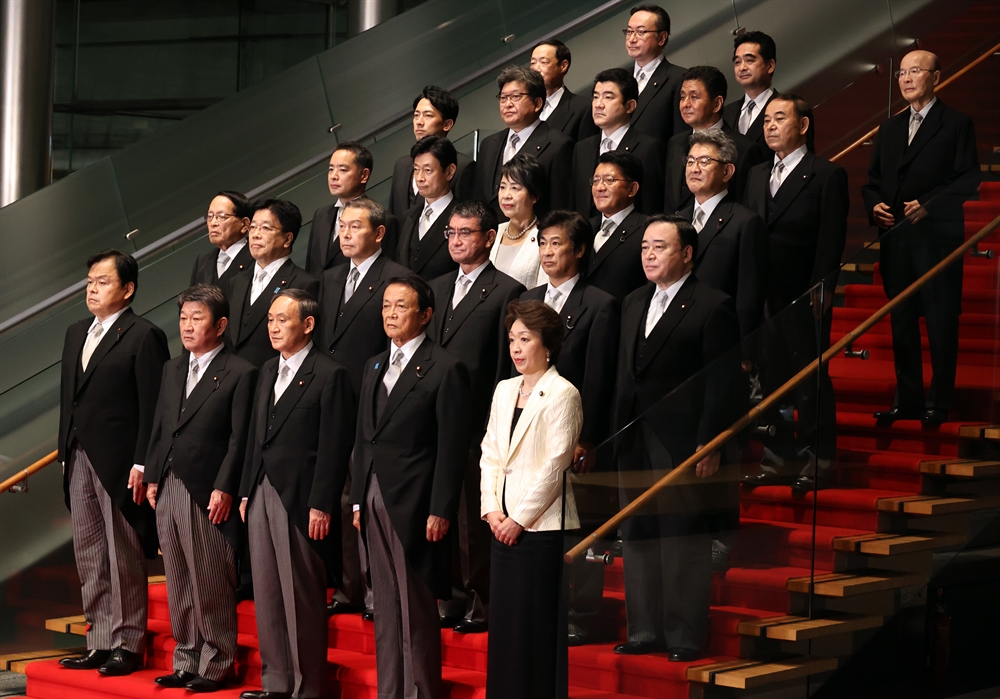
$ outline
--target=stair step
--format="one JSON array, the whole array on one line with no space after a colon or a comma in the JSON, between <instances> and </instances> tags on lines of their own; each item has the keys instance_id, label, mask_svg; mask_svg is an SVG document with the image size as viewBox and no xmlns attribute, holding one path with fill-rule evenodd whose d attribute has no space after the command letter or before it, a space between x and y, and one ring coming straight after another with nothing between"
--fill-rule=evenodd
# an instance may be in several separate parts
<instances>
[{"instance_id":1,"label":"stair step","mask_svg":"<svg viewBox=\"0 0 1000 699\"><path fill-rule=\"evenodd\" d=\"M46 629L54 632L68 634L86 636L88 626L84 615L75 615L73 616L61 617L46 620L45 625Z\"/></svg>"},{"instance_id":2,"label":"stair step","mask_svg":"<svg viewBox=\"0 0 1000 699\"><path fill-rule=\"evenodd\" d=\"M689 668L686 677L691 681L738 689L752 689L794 679L836 670L839 661L835 658L794 657L782 660L766 662L740 659Z\"/></svg>"},{"instance_id":3,"label":"stair step","mask_svg":"<svg viewBox=\"0 0 1000 699\"><path fill-rule=\"evenodd\" d=\"M25 666L32 662L52 659L56 660L81 654L87 651L85 647L78 648L56 649L40 650L25 652L11 653L0 655L0 670L8 671L23 674Z\"/></svg>"},{"instance_id":4,"label":"stair step","mask_svg":"<svg viewBox=\"0 0 1000 699\"><path fill-rule=\"evenodd\" d=\"M881 556L898 555L917 551L941 549L961 545L966 542L966 537L960 535L926 536L906 535L890 533L871 533L857 536L841 537L834 541L834 548L839 551Z\"/></svg>"},{"instance_id":5,"label":"stair step","mask_svg":"<svg viewBox=\"0 0 1000 699\"><path fill-rule=\"evenodd\" d=\"M881 571L873 570L854 573L834 573L816 574L812 579L808 576L788 579L787 583L788 591L808 594L812 582L815 595L819 596L841 598L874 592L923 584L927 581L928 576L920 573L904 573L892 571Z\"/></svg>"},{"instance_id":6,"label":"stair step","mask_svg":"<svg viewBox=\"0 0 1000 699\"><path fill-rule=\"evenodd\" d=\"M883 617L878 615L863 615L841 614L827 617L810 619L806 617L786 615L760 619L750 619L740 623L738 629L741 635L793 642L854 632L861 630L880 627L883 623Z\"/></svg>"},{"instance_id":7,"label":"stair step","mask_svg":"<svg viewBox=\"0 0 1000 699\"><path fill-rule=\"evenodd\" d=\"M1000 425L992 424L980 424L964 426L959 431L960 436L968 438L982 438L996 441L1000 439Z\"/></svg>"},{"instance_id":8,"label":"stair step","mask_svg":"<svg viewBox=\"0 0 1000 699\"><path fill-rule=\"evenodd\" d=\"M942 515L1000 507L1000 496L993 496L978 498L944 497L929 495L907 495L909 496L883 498L878 501L877 505L878 511L919 515Z\"/></svg>"},{"instance_id":9,"label":"stair step","mask_svg":"<svg viewBox=\"0 0 1000 699\"><path fill-rule=\"evenodd\" d=\"M980 478L1000 475L1000 461L965 459L945 459L920 462L920 472L929 475L948 476L966 478Z\"/></svg>"}]
</instances>

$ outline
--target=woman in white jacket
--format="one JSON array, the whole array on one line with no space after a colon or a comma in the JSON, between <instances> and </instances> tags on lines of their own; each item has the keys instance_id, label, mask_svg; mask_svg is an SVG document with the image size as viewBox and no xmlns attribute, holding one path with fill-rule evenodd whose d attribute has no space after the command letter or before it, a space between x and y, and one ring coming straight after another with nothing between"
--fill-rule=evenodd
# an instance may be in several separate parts
<instances>
[{"instance_id":1,"label":"woman in white jacket","mask_svg":"<svg viewBox=\"0 0 1000 699\"><path fill-rule=\"evenodd\" d=\"M560 317L542 301L512 301L506 317L512 361L522 376L500 382L495 391L486 434L482 444L481 473L481 513L492 529L487 699L514 697L552 697L555 693L560 633L565 638L565 623L560 624L559 603L564 531L580 527L571 490L563 494L563 473L571 464L582 426L582 408L578 389L558 374L555 364L564 337Z\"/></svg>"}]
</instances>

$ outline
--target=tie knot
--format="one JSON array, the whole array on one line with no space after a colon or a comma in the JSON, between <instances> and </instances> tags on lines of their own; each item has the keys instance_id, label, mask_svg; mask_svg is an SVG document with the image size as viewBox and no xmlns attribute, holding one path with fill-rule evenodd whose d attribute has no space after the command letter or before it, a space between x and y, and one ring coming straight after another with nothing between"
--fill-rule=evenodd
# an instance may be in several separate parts
<instances>
[{"instance_id":1,"label":"tie knot","mask_svg":"<svg viewBox=\"0 0 1000 699\"><path fill-rule=\"evenodd\" d=\"M396 367L401 367L404 356L402 349L397 349L393 357L392 361L392 365Z\"/></svg>"},{"instance_id":2,"label":"tie knot","mask_svg":"<svg viewBox=\"0 0 1000 699\"><path fill-rule=\"evenodd\" d=\"M229 260L229 256L227 252L223 251L220 250L218 254L218 261L223 262L225 262Z\"/></svg>"},{"instance_id":3,"label":"tie knot","mask_svg":"<svg viewBox=\"0 0 1000 699\"><path fill-rule=\"evenodd\" d=\"M746 110L748 114L752 114L756 106L756 102L752 100L747 103Z\"/></svg>"},{"instance_id":4,"label":"tie knot","mask_svg":"<svg viewBox=\"0 0 1000 699\"><path fill-rule=\"evenodd\" d=\"M192 372L197 373L199 369L199 360L192 355L189 364L189 370Z\"/></svg>"},{"instance_id":5,"label":"tie knot","mask_svg":"<svg viewBox=\"0 0 1000 699\"><path fill-rule=\"evenodd\" d=\"M912 119L915 123L919 123L923 120L923 116L918 112L914 112L916 113L913 113Z\"/></svg>"},{"instance_id":6,"label":"tie knot","mask_svg":"<svg viewBox=\"0 0 1000 699\"><path fill-rule=\"evenodd\" d=\"M93 327L91 331L91 335L95 337L99 337L103 334L104 330L103 325L99 323Z\"/></svg>"},{"instance_id":7,"label":"tie knot","mask_svg":"<svg viewBox=\"0 0 1000 699\"><path fill-rule=\"evenodd\" d=\"M784 163L780 161L774 166L774 171L780 174L783 172L784 167Z\"/></svg>"},{"instance_id":8,"label":"tie knot","mask_svg":"<svg viewBox=\"0 0 1000 699\"><path fill-rule=\"evenodd\" d=\"M279 371L279 375L281 378L285 378L289 375L290 371L290 367L287 363L283 363Z\"/></svg>"},{"instance_id":9,"label":"tie knot","mask_svg":"<svg viewBox=\"0 0 1000 699\"><path fill-rule=\"evenodd\" d=\"M463 274L458 277L457 282L464 287L470 286L472 280L467 276Z\"/></svg>"},{"instance_id":10,"label":"tie knot","mask_svg":"<svg viewBox=\"0 0 1000 699\"><path fill-rule=\"evenodd\" d=\"M510 143L511 147L516 147L516 146L520 141L520 137L517 133L512 133L510 139Z\"/></svg>"},{"instance_id":11,"label":"tie knot","mask_svg":"<svg viewBox=\"0 0 1000 699\"><path fill-rule=\"evenodd\" d=\"M352 283L356 281L360 275L360 273L357 267L352 267L349 274L349 279Z\"/></svg>"},{"instance_id":12,"label":"tie knot","mask_svg":"<svg viewBox=\"0 0 1000 699\"><path fill-rule=\"evenodd\" d=\"M613 149L614 143L610 137L604 139L602 143L604 148L605 152L609 151Z\"/></svg>"},{"instance_id":13,"label":"tie knot","mask_svg":"<svg viewBox=\"0 0 1000 699\"><path fill-rule=\"evenodd\" d=\"M427 205L424 210L422 214L424 218L429 220L431 218L433 211L431 206Z\"/></svg>"},{"instance_id":14,"label":"tie knot","mask_svg":"<svg viewBox=\"0 0 1000 699\"><path fill-rule=\"evenodd\" d=\"M612 232L615 226L613 220L609 219L603 224L601 231L605 237L609 236Z\"/></svg>"},{"instance_id":15,"label":"tie knot","mask_svg":"<svg viewBox=\"0 0 1000 699\"><path fill-rule=\"evenodd\" d=\"M256 278L259 283L262 283L265 279L268 273L263 269L259 269L256 274Z\"/></svg>"}]
</instances>

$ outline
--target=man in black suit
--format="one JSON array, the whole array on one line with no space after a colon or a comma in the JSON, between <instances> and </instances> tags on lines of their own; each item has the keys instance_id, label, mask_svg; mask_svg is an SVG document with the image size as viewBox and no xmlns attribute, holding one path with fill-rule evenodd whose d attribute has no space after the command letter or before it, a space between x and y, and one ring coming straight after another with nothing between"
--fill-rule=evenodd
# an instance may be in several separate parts
<instances>
[{"instance_id":1,"label":"man in black suit","mask_svg":"<svg viewBox=\"0 0 1000 699\"><path fill-rule=\"evenodd\" d=\"M663 54L670 32L670 18L667 12L657 5L641 5L631 9L628 27L622 30L625 36L625 46L629 56L634 62L632 73L638 84L639 95L636 108L631 117L632 126L639 132L650 136L666 144L673 135L685 129L678 111L678 95L684 69L667 61Z\"/></svg>"},{"instance_id":2,"label":"man in black suit","mask_svg":"<svg viewBox=\"0 0 1000 699\"><path fill-rule=\"evenodd\" d=\"M169 688L184 687L193 692L211 692L220 688L232 670L237 644L236 554L242 546L242 528L232 509L233 499L238 493L258 372L257 368L229 352L222 341L230 305L219 287L202 284L186 289L178 298L181 343L187 352L165 364L144 471L147 500L156 511L158 532L166 572L172 636L177 641L173 655L173 673L155 678L156 685Z\"/></svg>"},{"instance_id":3,"label":"man in black suit","mask_svg":"<svg viewBox=\"0 0 1000 699\"><path fill-rule=\"evenodd\" d=\"M559 314L563 321L565 336L556 367L560 375L570 381L580 392L584 410L584 421L574 459L574 468L581 473L609 464L597 464L597 447L610 434L615 382L608 380L608 367L617 366L620 319L619 303L616 298L583 280L581 270L592 235L590 223L577 212L557 211L548 213L539 223L539 246L540 264L549 279L546 284L524 292L519 300L542 300ZM569 645L581 645L588 642L599 614L603 591L603 567L578 559L581 563L574 565L569 608ZM607 510L599 506L581 509L581 530L592 531L602 523ZM587 484L574 484L574 492L578 505L587 496ZM601 514L600 521L586 519L585 512Z\"/></svg>"},{"instance_id":4,"label":"man in black suit","mask_svg":"<svg viewBox=\"0 0 1000 699\"><path fill-rule=\"evenodd\" d=\"M883 123L876 136L869 172L869 181L862 191L870 222L883 232L900 225L883 239L880 249L881 273L885 292L891 300L960 245L964 239L963 202L974 194L980 181L973 120L939 101L934 94L940 75L938 56L926 51L912 51L902 59L898 73L899 87L910 108ZM897 390L892 408L875 414L882 421L919 418L927 425L943 423L953 402L957 358L963 267L960 262L948 268L892 313L892 334ZM925 317L933 373L926 401L924 395L919 317Z\"/></svg>"},{"instance_id":5,"label":"man in black suit","mask_svg":"<svg viewBox=\"0 0 1000 699\"><path fill-rule=\"evenodd\" d=\"M630 116L634 112L638 95L638 87L634 77L619 67L600 72L595 79L592 108L594 121L601 129L600 133L577 143L574 153L574 208L587 218L596 214L592 194L592 180L600 155L608 151L632 152L639 160L643 171L643 185L636 199L636 209L647 216L662 211L663 203L665 144L630 127Z\"/></svg>"},{"instance_id":6,"label":"man in black suit","mask_svg":"<svg viewBox=\"0 0 1000 699\"><path fill-rule=\"evenodd\" d=\"M733 416L731 393L738 370L738 352L731 351L739 342L739 326L730 297L698 280L693 271L699 240L694 228L679 216L662 214L651 217L644 233L641 256L649 284L631 293L623 303L615 420L617 429L628 428L619 436L618 457L625 501L642 492L627 484L638 479L645 485L660 478L729 426ZM655 506L623 523L623 545L628 641L613 648L619 654L641 654L668 649L670 661L687 662L699 657L707 635L712 571L711 535L705 520L711 505L705 498L706 482L719 468L719 451L700 460L686 483L669 487L656 498Z\"/></svg>"},{"instance_id":7,"label":"man in black suit","mask_svg":"<svg viewBox=\"0 0 1000 699\"><path fill-rule=\"evenodd\" d=\"M680 115L690 129L672 137L667 146L665 205L664 210L670 212L679 211L692 205L692 194L687 185L685 167L688 158L689 144L692 134L712 130L722 131L736 146L735 171L727 183L730 194L738 201L742 200L749 169L765 160L762 148L724 123L722 112L727 90L727 82L720 70L710 66L695 66L685 72L680 92Z\"/></svg>"},{"instance_id":8,"label":"man in black suit","mask_svg":"<svg viewBox=\"0 0 1000 699\"><path fill-rule=\"evenodd\" d=\"M369 555L375 607L376 657L379 693L384 696L444 697L441 681L441 641L436 600L450 595L451 544L448 533L457 509L468 452L468 409L471 396L468 371L459 360L433 343L424 331L434 315L434 295L426 281L413 274L391 280L383 295L383 323L391 348L371 358L365 368L359 408L353 465L351 501L355 506L354 525L364 534Z\"/></svg>"},{"instance_id":9,"label":"man in black suit","mask_svg":"<svg viewBox=\"0 0 1000 699\"><path fill-rule=\"evenodd\" d=\"M302 289L284 289L275 295L268 311L268 330L278 356L262 367L250 425L245 466L240 486L240 515L247 524L255 594L255 607L262 666L262 691L243 691L240 699L271 699L275 697L322 697L326 670L327 631L326 594L328 575L334 587L339 584L341 558L339 517L334 517L348 473L356 411L346 369L313 346L312 338L319 309L314 299Z\"/></svg>"},{"instance_id":10,"label":"man in black suit","mask_svg":"<svg viewBox=\"0 0 1000 699\"><path fill-rule=\"evenodd\" d=\"M600 156L592 181L592 197L600 215L590 220L594 233L592 245L585 262L587 282L605 291L620 301L631 292L644 284L646 280L639 255L646 216L635 210L635 201L645 179L641 163L633 154L619 151L608 151Z\"/></svg>"},{"instance_id":11,"label":"man in black suit","mask_svg":"<svg viewBox=\"0 0 1000 699\"><path fill-rule=\"evenodd\" d=\"M449 225L448 251L459 268L429 282L440 309L427 326L428 337L466 365L471 377L472 401L468 407L471 442L457 521L459 573L456 577L451 601L441 605L443 624L450 622L456 632L473 633L487 630L491 530L480 513L480 444L484 435L494 389L498 382L511 376L512 369L504 320L508 303L518 298L525 289L520 283L496 269L489 259L490 248L495 244L497 221L491 210L480 202L462 202L454 208Z\"/></svg>"},{"instance_id":12,"label":"man in black suit","mask_svg":"<svg viewBox=\"0 0 1000 699\"><path fill-rule=\"evenodd\" d=\"M268 199L257 204L248 236L250 252L255 261L252 267L235 278L232 287L232 323L226 327L227 344L232 348L234 353L259 368L268 360L278 355L269 338L266 318L273 294L284 289L305 289L312 297L318 293L319 280L292 262L290 255L301 224L301 213L293 203L285 200Z\"/></svg>"},{"instance_id":13,"label":"man in black suit","mask_svg":"<svg viewBox=\"0 0 1000 699\"><path fill-rule=\"evenodd\" d=\"M700 281L725 293L733 299L740 324L741 338L747 338L759 327L763 314L767 283L768 261L768 238L763 219L739 203L739 198L728 187L736 171L737 147L721 129L694 132L689 138L691 143L685 165L687 187L692 193L691 203L678 213L686 220L690 221L700 236L694 269ZM752 348L746 347L747 359L752 356Z\"/></svg>"},{"instance_id":14,"label":"man in black suit","mask_svg":"<svg viewBox=\"0 0 1000 699\"><path fill-rule=\"evenodd\" d=\"M418 141L411 149L411 158L413 162L413 179L419 189L423 204L419 207L415 206L409 211L403 223L395 258L409 269L427 279L431 279L453 270L457 266L448 253L444 232L449 222L457 200L451 189L456 170L457 154L452 143L444 137L428 136Z\"/></svg>"},{"instance_id":15,"label":"man in black suit","mask_svg":"<svg viewBox=\"0 0 1000 699\"><path fill-rule=\"evenodd\" d=\"M388 340L381 322L382 296L389 279L407 274L408 270L382 254L381 244L385 231L385 211L379 203L366 196L348 202L342 215L341 248L350 261L324 272L319 299L321 314L318 333L318 348L347 368L356 402L360 394L364 366L369 358L385 350ZM341 502L343 561L342 584L338 587L328 608L330 614L359 612L371 605L370 588L366 589L365 571L367 566L357 532L352 528L352 513L348 499L351 483L348 477Z\"/></svg>"},{"instance_id":16,"label":"man in black suit","mask_svg":"<svg viewBox=\"0 0 1000 699\"><path fill-rule=\"evenodd\" d=\"M732 101L724 107L723 116L727 125L760 146L766 157L768 144L765 139L763 117L767 106L777 93L772 84L776 61L776 44L770 36L761 31L751 31L735 36L733 62L735 79L744 90L744 98ZM807 149L814 153L814 124L810 124L810 129L807 135Z\"/></svg>"},{"instance_id":17,"label":"man in black suit","mask_svg":"<svg viewBox=\"0 0 1000 699\"><path fill-rule=\"evenodd\" d=\"M247 243L247 236L253 212L251 204L243 194L231 191L224 191L216 195L210 204L206 219L210 242L219 249L201 254L196 260L192 270L190 285L205 284L219 286L228 297L233 279L241 272L249 268L253 263Z\"/></svg>"},{"instance_id":18,"label":"man in black suit","mask_svg":"<svg viewBox=\"0 0 1000 699\"><path fill-rule=\"evenodd\" d=\"M522 153L534 156L545 169L549 190L535 206L535 211L540 214L552 209L568 208L571 197L571 169L574 140L539 119L546 96L545 85L542 77L538 72L518 66L506 66L497 79L500 114L507 128L485 138L480 144L477 162L474 199L488 203L499 215L498 194L502 166L516 154Z\"/></svg>"},{"instance_id":19,"label":"man in black suit","mask_svg":"<svg viewBox=\"0 0 1000 699\"><path fill-rule=\"evenodd\" d=\"M373 156L365 146L358 142L349 141L339 144L332 154L328 165L328 190L337 200L333 203L315 210L312 220L305 269L316 278L320 277L322 272L346 261L339 244L339 223L343 208L348 201L364 195L374 164ZM399 224L395 217L389 216L387 220L387 229L383 247L391 257L395 255Z\"/></svg>"},{"instance_id":20,"label":"man in black suit","mask_svg":"<svg viewBox=\"0 0 1000 699\"><path fill-rule=\"evenodd\" d=\"M412 124L415 139L419 141L428 136L448 137L456 122L459 112L459 102L449 91L437 86L428 86L414 99ZM405 154L397 160L394 166L390 197L386 211L399 220L403 220L411 208L424 204L414 180L413 157ZM459 201L472 197L476 162L464 153L457 153L455 174L451 185Z\"/></svg>"},{"instance_id":21,"label":"man in black suit","mask_svg":"<svg viewBox=\"0 0 1000 699\"><path fill-rule=\"evenodd\" d=\"M164 332L129 308L138 285L138 265L132 257L111 249L88 259L86 305L95 318L76 322L67 329L62 356L58 456L63 465L63 489L72 517L74 551L82 587L84 613L89 625L86 655L61 660L60 665L71 669L98 669L105 675L128 675L141 665L146 641L147 603L147 558L156 557L157 547L154 514L146 504L142 475L164 362L170 357Z\"/></svg>"},{"instance_id":22,"label":"man in black suit","mask_svg":"<svg viewBox=\"0 0 1000 699\"><path fill-rule=\"evenodd\" d=\"M564 79L570 67L572 58L569 48L562 42L556 39L550 39L535 45L532 50L529 67L542 75L545 86L546 98L539 118L551 127L560 131L575 141L597 134L597 129L591 117L590 100L583 96L574 94L564 86Z\"/></svg>"},{"instance_id":23,"label":"man in black suit","mask_svg":"<svg viewBox=\"0 0 1000 699\"><path fill-rule=\"evenodd\" d=\"M767 274L766 313L768 328L761 360L765 396L779 387L789 378L828 348L832 318L832 304L845 242L849 200L846 170L813 154L806 146L813 111L805 101L793 94L777 94L767 106L764 118L765 139L775 154L773 163L762 163L751 170L746 193L747 206L765 220L768 233L769 260ZM831 483L836 447L836 413L833 386L826 366L821 371L818 393L815 377L801 383L793 399L799 420L794 427L777 408L771 415L777 434L765 440L765 454L760 473L747 476L743 482L749 486L792 480L793 489L805 491Z\"/></svg>"}]
</instances>

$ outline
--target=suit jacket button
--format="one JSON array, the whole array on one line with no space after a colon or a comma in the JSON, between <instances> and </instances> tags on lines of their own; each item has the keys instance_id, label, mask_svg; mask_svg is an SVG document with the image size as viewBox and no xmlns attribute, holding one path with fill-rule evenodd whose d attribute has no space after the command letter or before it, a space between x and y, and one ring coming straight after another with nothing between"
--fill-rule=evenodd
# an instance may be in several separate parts
<instances>
[{"instance_id":1,"label":"suit jacket button","mask_svg":"<svg viewBox=\"0 0 1000 699\"><path fill-rule=\"evenodd\" d=\"M272 430L273 429L273 425L269 425L268 428L268 430Z\"/></svg>"},{"instance_id":2,"label":"suit jacket button","mask_svg":"<svg viewBox=\"0 0 1000 699\"><path fill-rule=\"evenodd\" d=\"M168 457L168 462L172 462L173 461L173 457Z\"/></svg>"},{"instance_id":3,"label":"suit jacket button","mask_svg":"<svg viewBox=\"0 0 1000 699\"><path fill-rule=\"evenodd\" d=\"M73 406L76 407L78 406L78 401L73 401Z\"/></svg>"},{"instance_id":4,"label":"suit jacket button","mask_svg":"<svg viewBox=\"0 0 1000 699\"><path fill-rule=\"evenodd\" d=\"M448 318L449 321L453 320L454 316L452 315L451 314Z\"/></svg>"},{"instance_id":5,"label":"suit jacket button","mask_svg":"<svg viewBox=\"0 0 1000 699\"><path fill-rule=\"evenodd\" d=\"M265 449L267 449L269 446L269 444L264 444L262 448Z\"/></svg>"},{"instance_id":6,"label":"suit jacket button","mask_svg":"<svg viewBox=\"0 0 1000 699\"><path fill-rule=\"evenodd\" d=\"M335 353L335 349L330 348L332 349L329 350L331 354Z\"/></svg>"},{"instance_id":7,"label":"suit jacket button","mask_svg":"<svg viewBox=\"0 0 1000 699\"><path fill-rule=\"evenodd\" d=\"M179 432L174 432L173 435L175 438L179 436Z\"/></svg>"},{"instance_id":8,"label":"suit jacket button","mask_svg":"<svg viewBox=\"0 0 1000 699\"><path fill-rule=\"evenodd\" d=\"M339 317L341 317L345 314L342 312L340 312Z\"/></svg>"},{"instance_id":9,"label":"suit jacket button","mask_svg":"<svg viewBox=\"0 0 1000 699\"><path fill-rule=\"evenodd\" d=\"M377 443L375 439L371 440L371 443L373 446L378 444Z\"/></svg>"}]
</instances>

